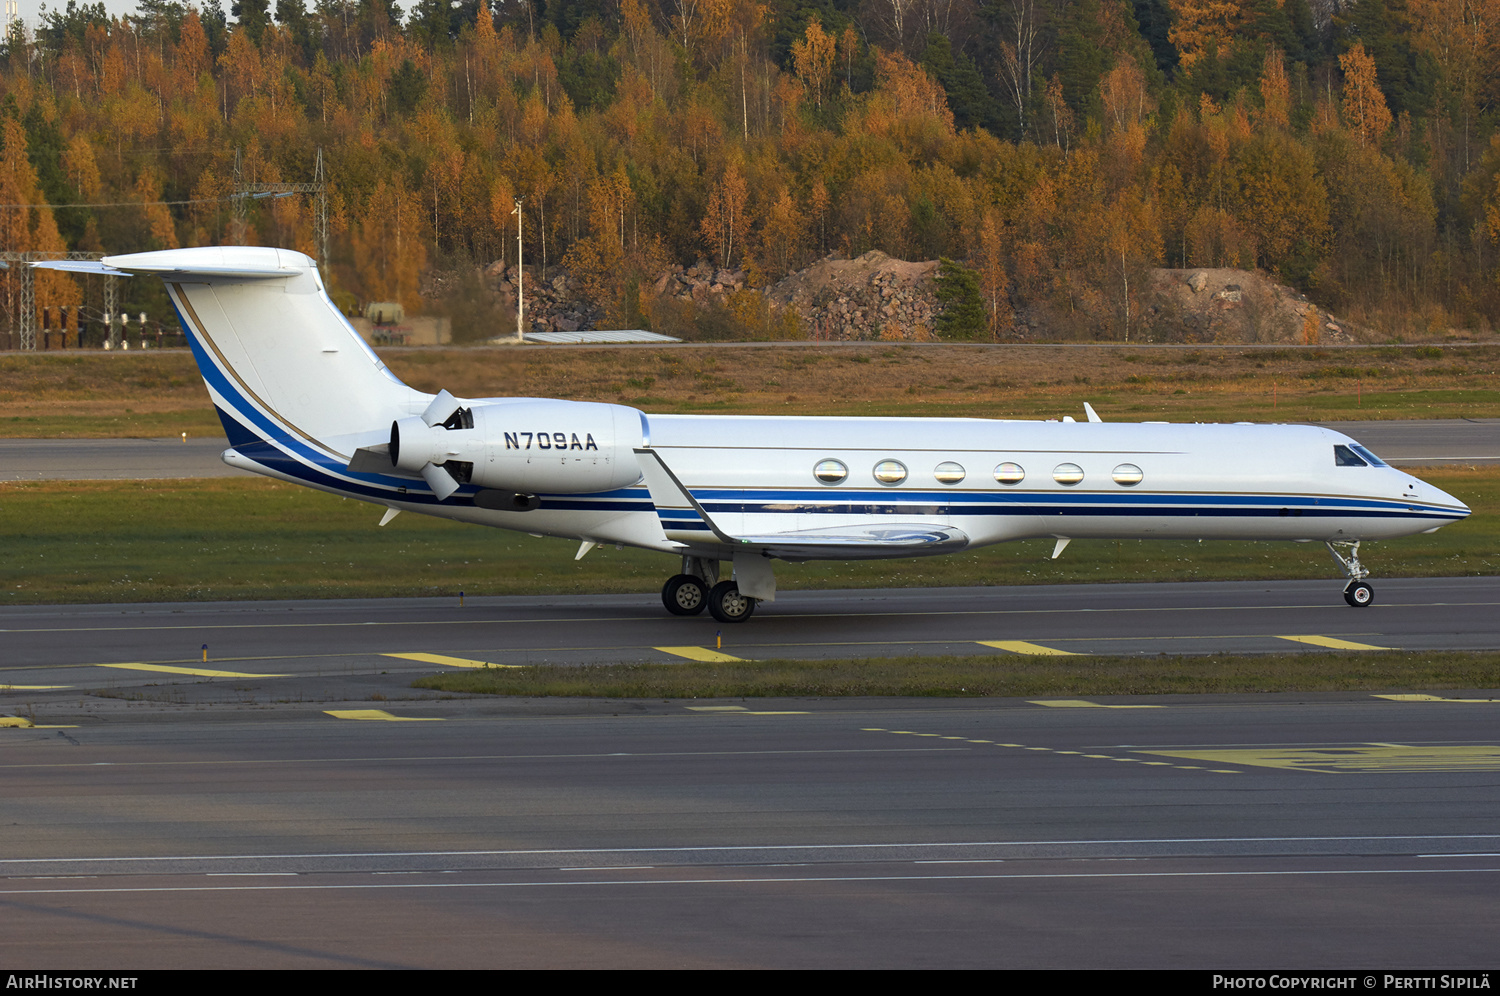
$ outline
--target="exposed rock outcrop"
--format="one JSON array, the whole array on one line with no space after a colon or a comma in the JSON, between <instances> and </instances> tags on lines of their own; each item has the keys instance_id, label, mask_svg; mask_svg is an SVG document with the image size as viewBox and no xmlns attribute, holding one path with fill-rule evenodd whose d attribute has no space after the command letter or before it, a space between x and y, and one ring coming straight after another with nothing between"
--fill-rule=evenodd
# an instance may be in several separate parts
<instances>
[{"instance_id":1,"label":"exposed rock outcrop","mask_svg":"<svg viewBox=\"0 0 1500 996\"><path fill-rule=\"evenodd\" d=\"M880 251L870 251L851 261L831 256L806 269L788 276L766 291L769 299L775 306L795 308L815 339L862 340L876 339L921 341L934 338L933 332L940 307L935 295L938 261L912 262L897 260Z\"/></svg>"}]
</instances>

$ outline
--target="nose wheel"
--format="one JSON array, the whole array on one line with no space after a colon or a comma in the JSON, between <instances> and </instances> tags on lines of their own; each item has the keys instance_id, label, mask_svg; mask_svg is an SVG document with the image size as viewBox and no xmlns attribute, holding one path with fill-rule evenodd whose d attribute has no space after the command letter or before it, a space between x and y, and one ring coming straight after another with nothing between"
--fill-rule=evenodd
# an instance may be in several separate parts
<instances>
[{"instance_id":1,"label":"nose wheel","mask_svg":"<svg viewBox=\"0 0 1500 996\"><path fill-rule=\"evenodd\" d=\"M1361 563L1358 556L1360 542L1356 540L1350 541L1325 541L1325 545L1350 581L1346 586L1343 593L1346 603L1352 607L1365 607L1373 603L1373 588L1365 579L1370 573Z\"/></svg>"}]
</instances>

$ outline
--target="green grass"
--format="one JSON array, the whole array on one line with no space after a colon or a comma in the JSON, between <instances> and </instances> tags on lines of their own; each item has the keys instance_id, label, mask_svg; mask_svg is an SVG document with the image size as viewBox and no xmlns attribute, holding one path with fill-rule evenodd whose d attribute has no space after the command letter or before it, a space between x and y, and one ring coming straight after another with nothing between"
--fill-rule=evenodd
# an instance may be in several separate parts
<instances>
[{"instance_id":1,"label":"green grass","mask_svg":"<svg viewBox=\"0 0 1500 996\"><path fill-rule=\"evenodd\" d=\"M1029 657L1012 655L870 658L813 661L783 660L737 663L630 664L580 667L533 666L448 672L416 680L414 687L452 692L532 697L550 696L655 699L880 696L921 697L1036 697L1120 695L1468 689L1500 687L1500 652L1467 653L1390 651L1172 657Z\"/></svg>"},{"instance_id":2,"label":"green grass","mask_svg":"<svg viewBox=\"0 0 1500 996\"><path fill-rule=\"evenodd\" d=\"M194 481L0 483L0 604L408 596L655 592L677 565L670 555L604 546L575 563L576 541L539 538L405 513L383 528L377 525L384 508L270 480L230 478ZM1051 539L1007 544L947 557L859 563L839 562L778 565L777 582L782 590L810 589L1337 577L1336 567L1320 545L1293 543L1075 540L1059 560L1050 560ZM1419 475L1470 504L1474 516L1434 534L1366 545L1361 555L1376 577L1489 575L1500 572L1500 470L1440 469Z\"/></svg>"}]
</instances>

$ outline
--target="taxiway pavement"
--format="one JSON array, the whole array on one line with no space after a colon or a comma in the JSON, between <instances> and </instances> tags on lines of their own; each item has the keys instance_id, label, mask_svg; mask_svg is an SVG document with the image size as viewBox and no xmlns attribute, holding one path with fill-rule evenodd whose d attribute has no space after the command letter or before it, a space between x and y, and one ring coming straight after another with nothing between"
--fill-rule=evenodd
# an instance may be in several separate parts
<instances>
[{"instance_id":1,"label":"taxiway pavement","mask_svg":"<svg viewBox=\"0 0 1500 996\"><path fill-rule=\"evenodd\" d=\"M1465 969L1493 967L1500 877L1499 702L1470 694L1471 701L1407 702L1362 695L1168 696L1058 708L1032 701L790 700L749 702L382 701L383 712L409 722L330 716L328 703L259 702L215 709L138 700L63 728L0 729L0 961L15 967L381 967L1256 968Z\"/></svg>"},{"instance_id":2,"label":"taxiway pavement","mask_svg":"<svg viewBox=\"0 0 1500 996\"><path fill-rule=\"evenodd\" d=\"M1003 659L1010 655L1213 653L1340 649L1500 650L1500 577L1377 579L1375 605L1353 610L1342 601L1340 580L1324 581L1214 582L784 592L745 625L723 626L707 616L669 617L655 595L479 597L452 598L0 607L0 685L63 698L83 689L173 686L184 696L215 696L219 687L249 688L280 696L329 696L329 683L382 674L403 676L491 664L569 665L673 660L800 659L957 654Z\"/></svg>"}]
</instances>

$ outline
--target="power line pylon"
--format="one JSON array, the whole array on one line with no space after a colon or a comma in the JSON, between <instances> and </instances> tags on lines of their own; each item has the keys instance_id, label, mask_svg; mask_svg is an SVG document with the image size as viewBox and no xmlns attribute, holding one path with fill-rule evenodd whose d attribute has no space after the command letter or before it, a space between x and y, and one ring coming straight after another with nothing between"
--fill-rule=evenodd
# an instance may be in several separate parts
<instances>
[{"instance_id":1,"label":"power line pylon","mask_svg":"<svg viewBox=\"0 0 1500 996\"><path fill-rule=\"evenodd\" d=\"M318 265L325 271L328 260L329 224L328 187L323 151L319 146L316 155L314 180L310 183L271 183L247 182L244 177L240 151L236 150L234 173L234 218L231 240L234 244L243 244L248 227L248 209L250 201L288 196L295 194L314 194L313 223Z\"/></svg>"},{"instance_id":2,"label":"power line pylon","mask_svg":"<svg viewBox=\"0 0 1500 996\"><path fill-rule=\"evenodd\" d=\"M0 253L0 261L17 276L20 286L18 316L12 313L10 326L19 329L21 351L32 351L36 350L36 312L34 271L28 263L43 260L94 260L103 258L103 253L87 252L6 251ZM113 284L112 276L107 283Z\"/></svg>"}]
</instances>

